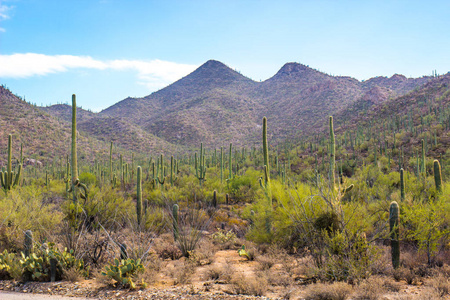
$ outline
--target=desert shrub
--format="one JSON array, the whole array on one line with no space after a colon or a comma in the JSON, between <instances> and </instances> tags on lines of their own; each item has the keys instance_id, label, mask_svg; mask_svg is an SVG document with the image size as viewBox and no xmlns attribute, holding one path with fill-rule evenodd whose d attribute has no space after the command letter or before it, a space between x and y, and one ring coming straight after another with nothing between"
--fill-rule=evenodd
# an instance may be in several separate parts
<instances>
[{"instance_id":1,"label":"desert shrub","mask_svg":"<svg viewBox=\"0 0 450 300\"><path fill-rule=\"evenodd\" d=\"M228 249L233 245L237 238L235 233L231 230L227 231L220 229L217 230L212 236L212 241L222 249Z\"/></svg>"},{"instance_id":2,"label":"desert shrub","mask_svg":"<svg viewBox=\"0 0 450 300\"><path fill-rule=\"evenodd\" d=\"M423 251L427 256L428 264L431 265L440 249L448 243L450 235L450 212L450 201L449 201L443 197L438 197L438 199L426 201L417 200L402 207L404 212L403 215L407 238L411 239L417 242L419 247L419 251Z\"/></svg>"},{"instance_id":3,"label":"desert shrub","mask_svg":"<svg viewBox=\"0 0 450 300\"><path fill-rule=\"evenodd\" d=\"M83 183L89 187L93 187L92 186L97 184L97 179L95 175L91 173L87 172L82 172L79 176L79 181Z\"/></svg>"},{"instance_id":4,"label":"desert shrub","mask_svg":"<svg viewBox=\"0 0 450 300\"><path fill-rule=\"evenodd\" d=\"M7 249L12 252L19 252L22 248L23 232L27 230L32 230L35 240L40 241L44 240L51 233L59 232L59 226L63 219L63 215L54 204L45 204L43 196L40 190L33 187L17 187L16 189L9 191L5 198L0 201L0 225L2 236L0 240L0 249Z\"/></svg>"},{"instance_id":5,"label":"desert shrub","mask_svg":"<svg viewBox=\"0 0 450 300\"><path fill-rule=\"evenodd\" d=\"M376 300L381 299L381 298L386 291L385 283L382 277L373 276L361 282L357 289L356 295L354 297L355 300Z\"/></svg>"},{"instance_id":6,"label":"desert shrub","mask_svg":"<svg viewBox=\"0 0 450 300\"><path fill-rule=\"evenodd\" d=\"M340 282L334 282L336 283L328 284L321 283L313 284L309 285L305 292L304 299L307 300L344 300L348 299L352 292L352 287L346 283Z\"/></svg>"},{"instance_id":7,"label":"desert shrub","mask_svg":"<svg viewBox=\"0 0 450 300\"><path fill-rule=\"evenodd\" d=\"M195 250L199 243L203 237L203 233L208 227L211 221L211 216L208 215L204 210L191 207L187 207L187 208L179 210L178 216L177 220L173 219L173 223L177 224L176 230L173 225L171 228L175 236L176 235L175 243L180 250L183 256L189 257L193 250ZM172 218L174 218L172 212L171 214Z\"/></svg>"},{"instance_id":8,"label":"desert shrub","mask_svg":"<svg viewBox=\"0 0 450 300\"><path fill-rule=\"evenodd\" d=\"M176 246L174 241L173 234L165 233L167 234L162 234L154 239L153 250L160 258L164 260L166 259L170 259L174 260L179 258L182 257L182 254L178 247Z\"/></svg>"},{"instance_id":9,"label":"desert shrub","mask_svg":"<svg viewBox=\"0 0 450 300\"><path fill-rule=\"evenodd\" d=\"M259 278L244 276L244 274L236 273L232 278L230 283L235 294L243 295L262 296L266 293L268 287L268 283L266 277L259 277Z\"/></svg>"},{"instance_id":10,"label":"desert shrub","mask_svg":"<svg viewBox=\"0 0 450 300\"><path fill-rule=\"evenodd\" d=\"M102 227L106 229L118 229L122 227L122 224L135 216L135 206L131 200L132 199L126 199L109 186L106 186L101 188L93 187L89 190L89 196L88 201L84 202L79 201L78 203L74 204L72 200L68 200L64 203L63 208L66 218L73 228L80 229L83 227L90 231L98 229Z\"/></svg>"},{"instance_id":11,"label":"desert shrub","mask_svg":"<svg viewBox=\"0 0 450 300\"><path fill-rule=\"evenodd\" d=\"M229 263L228 262L224 264L214 264L209 266L206 270L204 275L204 279L206 280L210 280L226 282L230 282L233 274L235 273L233 266Z\"/></svg>"},{"instance_id":12,"label":"desert shrub","mask_svg":"<svg viewBox=\"0 0 450 300\"><path fill-rule=\"evenodd\" d=\"M197 249L193 250L189 253L189 261L190 261L196 265L200 266L203 265L207 265L211 264L214 258L216 248L214 245L210 240L206 239L202 239L199 243Z\"/></svg>"},{"instance_id":13,"label":"desert shrub","mask_svg":"<svg viewBox=\"0 0 450 300\"><path fill-rule=\"evenodd\" d=\"M292 196L290 200L281 202L283 209L292 222L291 228L298 239L295 244L299 247L306 248L314 259L317 275L323 279L330 280L356 280L370 276L371 263L378 258L377 248L370 244L363 233L368 227L364 217L365 210L357 203L341 203L341 194L326 187L326 182L319 182L317 194L307 195L304 190L297 191L296 196Z\"/></svg>"},{"instance_id":14,"label":"desert shrub","mask_svg":"<svg viewBox=\"0 0 450 300\"><path fill-rule=\"evenodd\" d=\"M252 180L252 178L247 174L241 176L235 176L231 179L227 179L227 191L234 200L241 202L251 202L255 195L255 188L256 180Z\"/></svg>"},{"instance_id":15,"label":"desert shrub","mask_svg":"<svg viewBox=\"0 0 450 300\"><path fill-rule=\"evenodd\" d=\"M191 283L193 274L195 273L195 264L188 260L183 260L185 261L179 261L172 270L170 275L171 275L174 280L174 284L176 285L180 284L183 285L190 283Z\"/></svg>"},{"instance_id":16,"label":"desert shrub","mask_svg":"<svg viewBox=\"0 0 450 300\"><path fill-rule=\"evenodd\" d=\"M428 285L432 287L441 298L447 297L447 295L450 295L450 280L449 278L442 275L440 275L432 278L428 281Z\"/></svg>"}]
</instances>

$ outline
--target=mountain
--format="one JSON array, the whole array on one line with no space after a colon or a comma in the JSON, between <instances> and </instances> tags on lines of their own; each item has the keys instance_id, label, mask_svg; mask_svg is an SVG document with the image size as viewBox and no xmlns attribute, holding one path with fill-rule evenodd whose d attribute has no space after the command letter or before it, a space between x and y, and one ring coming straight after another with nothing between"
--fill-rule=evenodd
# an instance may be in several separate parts
<instances>
[{"instance_id":1,"label":"mountain","mask_svg":"<svg viewBox=\"0 0 450 300\"><path fill-rule=\"evenodd\" d=\"M56 118L67 122L71 122L72 120L72 107L66 104L55 104L57 105L53 105L45 107L39 107L41 110ZM90 111L85 110L79 107L77 107L77 121L81 122L94 117L96 116L96 114Z\"/></svg>"},{"instance_id":2,"label":"mountain","mask_svg":"<svg viewBox=\"0 0 450 300\"><path fill-rule=\"evenodd\" d=\"M415 90L430 81L431 77L411 78L396 74L390 77L376 77L362 82L350 77L332 76L296 62L286 63L274 76L262 82L256 82L233 70L221 62L209 60L193 72L163 89L141 98L127 98L98 113L78 109L79 131L99 142L106 143L112 140L121 148L139 152L162 151L167 148L169 152L178 151L182 148L198 148L202 141L206 147L217 148L232 143L236 146L251 146L260 144L262 116L267 116L272 143L289 139L307 136L322 129L328 116L333 115L348 116L344 119L335 119L337 125L387 101L398 98ZM41 109L54 117L64 126L71 120L70 105L55 105Z\"/></svg>"},{"instance_id":3,"label":"mountain","mask_svg":"<svg viewBox=\"0 0 450 300\"><path fill-rule=\"evenodd\" d=\"M190 74L167 87L144 98L127 98L105 110L100 112L100 116L120 117L137 125L163 139L175 144L179 144L190 147L198 147L202 141L209 146L227 144L238 138L240 145L244 144L249 136L254 135L260 121L254 111L262 106L255 100L246 96L244 91L253 88L257 83L233 70L218 61L210 60Z\"/></svg>"},{"instance_id":4,"label":"mountain","mask_svg":"<svg viewBox=\"0 0 450 300\"><path fill-rule=\"evenodd\" d=\"M210 60L185 77L163 89L143 98L128 98L101 112L100 115L120 117L173 144L180 144L187 147L197 147L202 142L209 147L218 147L233 142L236 146L259 144L260 126L262 116L267 116L273 139L281 140L320 129L326 117L346 109L359 102L366 106L385 101L390 98L401 96L426 82L431 78L410 79L398 74L391 77L378 77L362 82L352 78L332 76L298 63L287 63L272 77L262 82L256 82L236 72L219 61Z\"/></svg>"},{"instance_id":5,"label":"mountain","mask_svg":"<svg viewBox=\"0 0 450 300\"><path fill-rule=\"evenodd\" d=\"M415 157L421 150L421 139L425 141L427 155L438 158L440 154L445 154L450 144L450 73L432 79L423 85L404 95L396 98L391 98L379 103L357 109L343 111L335 115L335 120L346 120L336 127L336 134L347 132L353 132L353 138L359 130L359 136L369 133L370 139L366 135L366 140L371 139L375 145L383 147L386 142L388 149L400 149L403 145L406 157Z\"/></svg>"},{"instance_id":6,"label":"mountain","mask_svg":"<svg viewBox=\"0 0 450 300\"><path fill-rule=\"evenodd\" d=\"M18 159L20 154L20 145L23 144L23 152L24 158L31 158L40 160L45 162L49 162L61 157L65 157L70 154L71 136L71 129L70 124L58 120L39 108L28 103L13 94L7 89L2 86L0 88L0 126L0 165L4 166L6 163L6 152L9 134L13 134L13 156ZM84 161L93 161L95 157L100 154L110 152L107 144L96 140L90 139L83 134L79 133L78 139L80 164Z\"/></svg>"}]
</instances>

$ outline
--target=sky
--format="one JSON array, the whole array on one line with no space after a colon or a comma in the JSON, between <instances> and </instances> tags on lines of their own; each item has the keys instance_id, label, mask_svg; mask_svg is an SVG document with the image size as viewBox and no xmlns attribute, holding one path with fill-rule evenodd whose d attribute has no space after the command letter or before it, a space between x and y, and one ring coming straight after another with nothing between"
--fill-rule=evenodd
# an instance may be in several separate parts
<instances>
[{"instance_id":1,"label":"sky","mask_svg":"<svg viewBox=\"0 0 450 300\"><path fill-rule=\"evenodd\" d=\"M0 0L0 83L29 102L44 105L71 102L71 94L77 94L77 105L93 111L100 111L127 97L143 97L164 87L187 75L209 59L218 60L254 80L265 80L271 77L287 62L298 62L332 75L350 76L362 80L377 76L391 76L396 73L411 77L430 75L435 70L440 74L450 72L450 1L402 1L286 0L178 0Z\"/></svg>"}]
</instances>

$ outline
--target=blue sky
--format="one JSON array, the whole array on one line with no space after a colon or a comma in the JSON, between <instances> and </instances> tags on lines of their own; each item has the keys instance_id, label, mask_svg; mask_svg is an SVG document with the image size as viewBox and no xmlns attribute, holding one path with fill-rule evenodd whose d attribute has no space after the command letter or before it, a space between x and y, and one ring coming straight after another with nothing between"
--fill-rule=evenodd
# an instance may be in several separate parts
<instances>
[{"instance_id":1,"label":"blue sky","mask_svg":"<svg viewBox=\"0 0 450 300\"><path fill-rule=\"evenodd\" d=\"M391 76L397 72L413 78L431 74L434 69L440 74L450 72L450 1L325 1L303 0L289 1L211 0L207 1L187 0L180 1L70 0L0 0L0 82L17 94L38 105L69 102L73 93L77 94L77 103L84 108L99 111L127 97L142 97L167 85L186 75L209 59L219 60L255 80L264 80L272 76L287 62L299 62L333 75L346 75L362 80L377 76Z\"/></svg>"}]
</instances>

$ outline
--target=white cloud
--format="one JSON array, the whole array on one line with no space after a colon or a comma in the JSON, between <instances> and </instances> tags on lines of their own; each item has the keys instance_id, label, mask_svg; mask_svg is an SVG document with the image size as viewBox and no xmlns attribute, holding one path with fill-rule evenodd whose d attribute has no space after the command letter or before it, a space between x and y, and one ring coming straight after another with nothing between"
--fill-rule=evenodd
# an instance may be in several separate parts
<instances>
[{"instance_id":1,"label":"white cloud","mask_svg":"<svg viewBox=\"0 0 450 300\"><path fill-rule=\"evenodd\" d=\"M136 70L138 74L139 83L144 85L153 90L164 86L179 79L195 70L198 66L186 64L179 64L177 63L159 60L146 61L132 60L114 60L109 63L109 65L112 69L121 70Z\"/></svg>"},{"instance_id":2,"label":"white cloud","mask_svg":"<svg viewBox=\"0 0 450 300\"><path fill-rule=\"evenodd\" d=\"M89 56L57 55L50 55L31 53L23 54L0 55L0 78L26 78L34 76L41 76L54 73L66 72L72 69L86 69L105 70L107 69L119 71L136 71L137 75L138 83L146 86L150 90L155 90L163 87L177 80L193 71L198 66L159 60L144 61L138 60L122 60L103 61L94 59Z\"/></svg>"},{"instance_id":3,"label":"white cloud","mask_svg":"<svg viewBox=\"0 0 450 300\"><path fill-rule=\"evenodd\" d=\"M5 20L10 19L9 11L13 8L12 6L8 6L6 5L0 4L0 22ZM0 27L0 32L6 32L6 29L2 27Z\"/></svg>"},{"instance_id":4,"label":"white cloud","mask_svg":"<svg viewBox=\"0 0 450 300\"><path fill-rule=\"evenodd\" d=\"M0 21L5 20L10 18L9 14L7 13L14 7L0 4Z\"/></svg>"}]
</instances>

